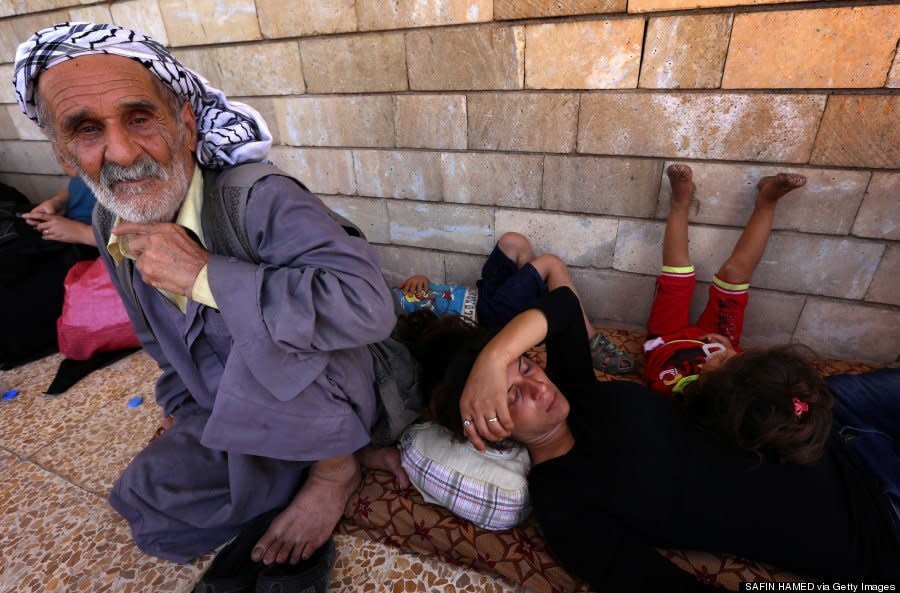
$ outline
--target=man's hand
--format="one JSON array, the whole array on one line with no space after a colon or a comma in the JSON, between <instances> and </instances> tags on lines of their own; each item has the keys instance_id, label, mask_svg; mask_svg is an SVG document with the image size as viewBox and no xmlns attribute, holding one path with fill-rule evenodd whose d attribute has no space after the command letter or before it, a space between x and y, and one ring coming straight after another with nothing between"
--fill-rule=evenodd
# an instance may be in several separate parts
<instances>
[{"instance_id":1,"label":"man's hand","mask_svg":"<svg viewBox=\"0 0 900 593\"><path fill-rule=\"evenodd\" d=\"M404 281L400 287L403 293L410 297L414 296L420 298L424 298L428 296L429 280L425 275L414 275Z\"/></svg>"},{"instance_id":2,"label":"man's hand","mask_svg":"<svg viewBox=\"0 0 900 593\"><path fill-rule=\"evenodd\" d=\"M27 223L40 231L44 239L70 243L94 244L93 234L89 225L61 216L40 211L35 209L21 216Z\"/></svg>"},{"instance_id":3,"label":"man's hand","mask_svg":"<svg viewBox=\"0 0 900 593\"><path fill-rule=\"evenodd\" d=\"M174 223L121 223L112 230L120 238L123 254L135 258L135 264L144 281L159 289L190 297L198 274L208 261L211 254L189 236L185 228Z\"/></svg>"}]
</instances>

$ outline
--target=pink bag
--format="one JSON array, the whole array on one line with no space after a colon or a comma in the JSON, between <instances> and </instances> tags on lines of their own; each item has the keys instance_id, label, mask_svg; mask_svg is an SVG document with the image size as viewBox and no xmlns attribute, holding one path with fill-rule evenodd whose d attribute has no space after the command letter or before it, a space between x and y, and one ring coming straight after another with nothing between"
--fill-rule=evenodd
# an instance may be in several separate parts
<instances>
[{"instance_id":1,"label":"pink bag","mask_svg":"<svg viewBox=\"0 0 900 593\"><path fill-rule=\"evenodd\" d=\"M57 329L59 350L69 359L85 360L97 353L134 348L141 346L118 293L111 280L102 258L91 261L83 261L76 264L68 271L65 280L65 297L61 315L57 322Z\"/></svg>"}]
</instances>

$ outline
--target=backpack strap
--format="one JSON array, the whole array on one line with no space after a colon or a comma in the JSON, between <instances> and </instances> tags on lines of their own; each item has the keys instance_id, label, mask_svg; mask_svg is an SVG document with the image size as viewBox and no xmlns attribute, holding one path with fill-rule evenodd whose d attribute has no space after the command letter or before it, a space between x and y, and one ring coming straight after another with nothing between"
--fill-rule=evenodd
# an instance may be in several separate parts
<instances>
[{"instance_id":1,"label":"backpack strap","mask_svg":"<svg viewBox=\"0 0 900 593\"><path fill-rule=\"evenodd\" d=\"M204 184L205 192L202 210L203 227L209 250L218 254L235 257L244 261L260 263L258 256L251 244L246 231L246 210L252 187L258 182L271 175L278 175L290 179L305 191L310 192L305 185L270 163L248 163L220 171L204 170ZM339 214L325 206L327 212L349 235L365 239L365 236L357 226Z\"/></svg>"}]
</instances>

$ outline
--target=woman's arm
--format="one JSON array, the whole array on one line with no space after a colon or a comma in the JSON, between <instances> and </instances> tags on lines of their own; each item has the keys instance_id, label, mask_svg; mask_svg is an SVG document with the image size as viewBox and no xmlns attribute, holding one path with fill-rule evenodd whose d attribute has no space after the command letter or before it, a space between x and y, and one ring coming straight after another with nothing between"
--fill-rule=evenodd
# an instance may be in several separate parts
<instances>
[{"instance_id":1,"label":"woman's arm","mask_svg":"<svg viewBox=\"0 0 900 593\"><path fill-rule=\"evenodd\" d=\"M486 449L482 439L500 440L509 436L514 425L508 410L507 377L507 366L541 341L547 336L548 322L543 313L537 309L529 309L517 316L493 338L478 356L466 382L460 401L461 418L472 420L472 424L464 424L464 429L470 441L480 452ZM487 422L492 418L498 418L493 422Z\"/></svg>"},{"instance_id":2,"label":"woman's arm","mask_svg":"<svg viewBox=\"0 0 900 593\"><path fill-rule=\"evenodd\" d=\"M482 439L495 440L506 438L512 432L513 424L508 410L507 367L520 356L546 339L547 345L547 372L562 390L566 386L594 379L586 331L578 298L569 287L559 287L537 301L533 307L517 316L491 340L476 360L460 400L460 409L463 419L472 419L472 424L465 426L467 437L478 450L485 449ZM487 422L492 418L498 418L493 422Z\"/></svg>"}]
</instances>

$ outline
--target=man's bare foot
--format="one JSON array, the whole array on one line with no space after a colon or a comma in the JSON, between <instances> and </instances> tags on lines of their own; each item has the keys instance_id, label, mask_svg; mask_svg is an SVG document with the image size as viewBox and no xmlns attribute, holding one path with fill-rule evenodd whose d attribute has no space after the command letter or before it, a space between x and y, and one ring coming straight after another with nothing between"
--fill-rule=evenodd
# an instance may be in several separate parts
<instances>
[{"instance_id":1,"label":"man's bare foot","mask_svg":"<svg viewBox=\"0 0 900 593\"><path fill-rule=\"evenodd\" d=\"M689 166L682 164L673 164L668 167L666 172L672 189L671 196L672 207L682 207L687 208L690 204L695 191L695 185L692 180L692 171Z\"/></svg>"},{"instance_id":2,"label":"man's bare foot","mask_svg":"<svg viewBox=\"0 0 900 593\"><path fill-rule=\"evenodd\" d=\"M161 421L153 436L150 438L150 442L161 436L163 433L174 425L174 417L170 416L165 416Z\"/></svg>"},{"instance_id":3,"label":"man's bare foot","mask_svg":"<svg viewBox=\"0 0 900 593\"><path fill-rule=\"evenodd\" d=\"M328 540L342 515L348 499L360 483L361 475L355 456L351 455L319 461L314 464L306 481L289 506L274 519L266 532L253 549L251 556L253 561L268 564L289 562L294 565L302 559L307 559Z\"/></svg>"},{"instance_id":4,"label":"man's bare foot","mask_svg":"<svg viewBox=\"0 0 900 593\"><path fill-rule=\"evenodd\" d=\"M400 490L404 490L410 486L410 482L407 474L402 466L400 450L396 447L391 446L379 448L367 447L357 451L357 456L361 465L366 468L383 470L391 473L394 477Z\"/></svg>"},{"instance_id":5,"label":"man's bare foot","mask_svg":"<svg viewBox=\"0 0 900 593\"><path fill-rule=\"evenodd\" d=\"M759 181L757 186L759 193L757 200L757 205L763 205L774 204L779 199L789 192L804 185L807 180L805 176L796 174L778 173L777 175L764 177Z\"/></svg>"}]
</instances>

